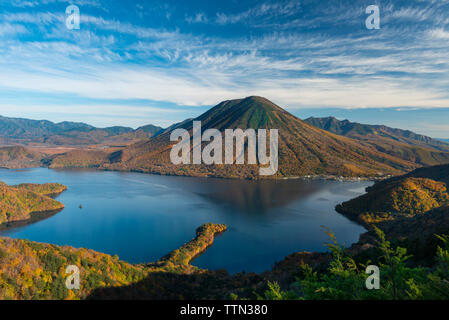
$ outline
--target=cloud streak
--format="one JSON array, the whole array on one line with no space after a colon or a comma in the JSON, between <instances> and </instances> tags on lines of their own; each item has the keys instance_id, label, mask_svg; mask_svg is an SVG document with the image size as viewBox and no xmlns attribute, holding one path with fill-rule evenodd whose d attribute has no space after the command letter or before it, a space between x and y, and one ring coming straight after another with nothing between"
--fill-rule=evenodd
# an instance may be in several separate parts
<instances>
[{"instance_id":1,"label":"cloud streak","mask_svg":"<svg viewBox=\"0 0 449 320\"><path fill-rule=\"evenodd\" d=\"M384 1L381 6L382 30L370 31L364 27L364 1L342 1L338 6L323 0L318 6L309 1L264 2L256 5L239 2L238 7L231 4L212 10L206 7L190 8L166 7L165 3L156 3L154 8L165 8L162 13L144 3L135 3L136 15L123 14L124 7L116 8L103 1L82 1L81 31L66 30L64 12L60 10L62 1L12 2L0 16L0 68L0 93L17 92L16 108L29 112L21 101L23 95L55 95L63 103L63 96L68 95L73 99L93 99L89 108L108 117L107 109L95 103L98 99L114 100L124 116L130 108L128 101L135 100L166 102L168 111L174 103L179 106L199 106L212 105L223 100L257 94L262 95L292 110L307 107L319 108L326 107L358 108L363 107L428 107L438 108L449 107L449 60L449 1Z\"/></svg>"}]
</instances>

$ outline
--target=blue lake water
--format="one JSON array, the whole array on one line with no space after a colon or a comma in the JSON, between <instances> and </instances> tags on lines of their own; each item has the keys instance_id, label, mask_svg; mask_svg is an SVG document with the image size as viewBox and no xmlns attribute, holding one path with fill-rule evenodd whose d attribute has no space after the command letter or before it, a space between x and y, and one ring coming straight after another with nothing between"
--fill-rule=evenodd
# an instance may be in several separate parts
<instances>
[{"instance_id":1,"label":"blue lake water","mask_svg":"<svg viewBox=\"0 0 449 320\"><path fill-rule=\"evenodd\" d=\"M334 209L335 205L361 194L370 182L305 181L297 180L263 181L245 181L163 176L133 173L108 172L84 170L68 170L62 171L40 168L21 170L0 170L0 180L9 184L58 182L68 186L68 190L56 198L65 204L65 209L53 216L32 224L2 231L0 235L41 242L87 248L110 254L117 254L121 259L134 263L154 261L193 238L197 227L207 222L228 224L228 231L216 238L214 245L203 255L194 260L193 265L210 269L225 269L232 273L244 270L258 272L267 270L275 263L291 253L301 251L325 251L324 243L328 240L321 227L325 226L332 229L340 242L348 246L357 241L364 228L337 213Z\"/></svg>"}]
</instances>

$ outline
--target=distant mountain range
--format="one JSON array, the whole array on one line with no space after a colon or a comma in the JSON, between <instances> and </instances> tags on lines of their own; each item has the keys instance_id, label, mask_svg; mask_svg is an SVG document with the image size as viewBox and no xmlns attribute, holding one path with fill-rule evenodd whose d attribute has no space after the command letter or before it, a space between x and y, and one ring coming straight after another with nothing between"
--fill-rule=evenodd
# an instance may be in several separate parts
<instances>
[{"instance_id":1,"label":"distant mountain range","mask_svg":"<svg viewBox=\"0 0 449 320\"><path fill-rule=\"evenodd\" d=\"M435 165L445 163L449 163L449 144L435 139L406 130L392 128L382 125L370 125L357 123L346 120L341 121L333 117L317 118L310 117L304 121L324 130L340 135L356 139L365 145L369 145L384 153L425 166Z\"/></svg>"},{"instance_id":2,"label":"distant mountain range","mask_svg":"<svg viewBox=\"0 0 449 320\"><path fill-rule=\"evenodd\" d=\"M150 125L141 127L135 130L131 128L118 126L103 128L98 128L84 123L68 122L55 123L44 120L33 120L17 118L0 117L0 141L3 145L14 144L22 144L26 145L36 143L51 145L68 146L75 146L101 144L120 144L134 142L140 139L146 139L161 131L161 127Z\"/></svg>"},{"instance_id":3,"label":"distant mountain range","mask_svg":"<svg viewBox=\"0 0 449 320\"><path fill-rule=\"evenodd\" d=\"M189 119L164 129L153 126L142 127L135 130L124 127L115 127L100 129L80 123L65 122L57 124L45 121L35 121L22 119L0 118L0 135L17 140L40 141L41 143L65 145L66 142L89 145L93 144L126 141L124 147L108 149L98 148L92 150L88 148L48 154L42 156L41 163L52 168L87 167L111 170L134 171L175 175L200 176L255 179L259 178L259 165L173 165L170 160L170 151L174 143L170 141L170 133L177 128L183 128L192 133L193 120L202 122L202 131L212 128L220 130L223 134L225 129L279 129L279 168L276 177L320 175L354 177L394 175L405 173L422 166L435 165L449 163L449 144L409 131L380 126L366 125L338 120L334 118L309 118L304 121L294 116L265 98L253 96L242 99L224 101L195 119ZM28 155L26 150L5 150L3 154L15 155L23 160L34 159L33 154ZM5 162L9 156L3 156Z\"/></svg>"},{"instance_id":4,"label":"distant mountain range","mask_svg":"<svg viewBox=\"0 0 449 320\"><path fill-rule=\"evenodd\" d=\"M415 163L377 150L372 146L353 139L333 134L302 121L263 97L249 97L242 99L224 101L193 120L201 121L203 130L214 128L220 130L239 128L244 129L250 128L259 129L279 129L279 169L276 177L317 175L368 176L391 174L396 174L409 171L419 166ZM258 178L259 165L173 165L170 160L170 151L173 144L170 140L170 132L176 128L183 128L192 132L192 118L173 126L154 137L129 146L121 150L108 155L108 160L97 163L98 167L111 170L131 170L164 174L237 178ZM74 153L54 157L49 166L57 168L70 166L83 161ZM92 158L102 158L96 155ZM89 166L94 166L90 160Z\"/></svg>"}]
</instances>

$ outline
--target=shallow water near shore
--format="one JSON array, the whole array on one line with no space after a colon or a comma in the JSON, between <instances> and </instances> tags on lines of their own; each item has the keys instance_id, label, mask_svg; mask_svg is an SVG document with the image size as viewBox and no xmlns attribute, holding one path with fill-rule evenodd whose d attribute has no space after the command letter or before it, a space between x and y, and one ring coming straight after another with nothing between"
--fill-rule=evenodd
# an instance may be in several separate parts
<instances>
[{"instance_id":1,"label":"shallow water near shore","mask_svg":"<svg viewBox=\"0 0 449 320\"><path fill-rule=\"evenodd\" d=\"M232 273L243 271L263 272L290 253L301 251L326 251L324 244L328 240L321 226L326 226L333 230L339 242L348 246L357 241L364 228L342 216L334 210L335 205L361 194L372 182L305 181L301 180L251 181L164 176L135 173L111 172L88 170L52 170L44 168L19 170L0 170L0 180L9 184L58 182L67 186L68 190L55 198L65 204L64 210L43 220L27 225L0 231L0 235L41 242L87 248L113 255L117 254L123 260L135 263L154 261L193 238L197 227L207 222L228 224L228 231L217 237L212 247L192 262L195 266L211 269L225 269Z\"/></svg>"}]
</instances>

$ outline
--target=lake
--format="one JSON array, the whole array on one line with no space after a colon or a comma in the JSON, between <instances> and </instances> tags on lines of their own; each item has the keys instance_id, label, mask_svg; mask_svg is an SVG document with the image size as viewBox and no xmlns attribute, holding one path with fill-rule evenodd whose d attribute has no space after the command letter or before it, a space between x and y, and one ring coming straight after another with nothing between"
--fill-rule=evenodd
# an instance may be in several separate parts
<instances>
[{"instance_id":1,"label":"lake","mask_svg":"<svg viewBox=\"0 0 449 320\"><path fill-rule=\"evenodd\" d=\"M207 222L228 224L228 231L217 237L213 246L204 254L193 261L193 265L210 269L225 269L232 273L244 271L263 272L290 253L301 251L326 251L324 243L328 240L321 226L329 227L334 231L339 242L348 246L357 241L364 228L334 211L335 205L361 194L371 182L312 181L292 180L266 181L249 181L163 176L134 173L108 172L88 170L52 170L44 168L19 170L0 169L0 180L8 184L58 182L68 186L68 190L56 198L65 205L65 209L57 214L36 223L2 231L0 235L41 242L87 248L118 256L123 260L135 263L154 261L193 238L197 227Z\"/></svg>"}]
</instances>

